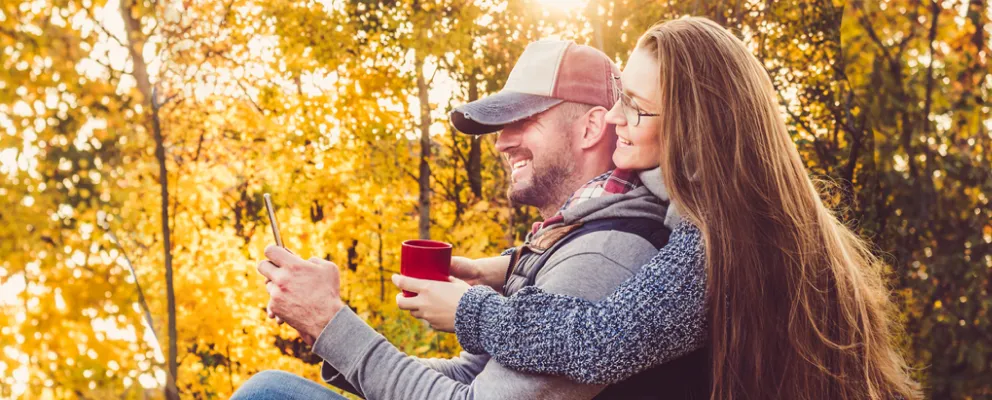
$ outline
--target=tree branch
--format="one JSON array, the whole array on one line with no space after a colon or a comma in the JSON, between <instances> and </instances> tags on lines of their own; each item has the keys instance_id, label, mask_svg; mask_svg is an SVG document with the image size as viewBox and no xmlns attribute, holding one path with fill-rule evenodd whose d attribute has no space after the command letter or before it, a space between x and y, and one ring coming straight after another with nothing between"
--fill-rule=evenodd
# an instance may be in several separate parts
<instances>
[{"instance_id":1,"label":"tree branch","mask_svg":"<svg viewBox=\"0 0 992 400\"><path fill-rule=\"evenodd\" d=\"M257 111L264 116L266 115L265 112L266 110L261 107L251 96L248 92L246 87L242 83L240 79L235 81L240 89L241 88L245 96L255 109Z\"/></svg>"},{"instance_id":2,"label":"tree branch","mask_svg":"<svg viewBox=\"0 0 992 400\"><path fill-rule=\"evenodd\" d=\"M83 7L83 9L87 15L102 32L110 38L114 40L119 46L126 48L128 47L122 40L112 33L105 27L101 21L97 19L92 11L89 7Z\"/></svg>"},{"instance_id":3,"label":"tree branch","mask_svg":"<svg viewBox=\"0 0 992 400\"><path fill-rule=\"evenodd\" d=\"M144 312L145 319L157 343L159 341L149 307L145 298L138 278L132 262L126 251L121 244L118 238L110 227L110 222L104 219L103 221L98 221L97 225L102 228L111 239L112 243L116 246L125 260L128 268L135 282L139 302Z\"/></svg>"},{"instance_id":4,"label":"tree branch","mask_svg":"<svg viewBox=\"0 0 992 400\"><path fill-rule=\"evenodd\" d=\"M857 1L855 7L860 11L858 20L865 30L866 30L873 42L882 50L883 54L887 61L893 62L893 58L889 51L888 47L884 44L874 29L867 16L867 12L865 9L863 1Z\"/></svg>"}]
</instances>

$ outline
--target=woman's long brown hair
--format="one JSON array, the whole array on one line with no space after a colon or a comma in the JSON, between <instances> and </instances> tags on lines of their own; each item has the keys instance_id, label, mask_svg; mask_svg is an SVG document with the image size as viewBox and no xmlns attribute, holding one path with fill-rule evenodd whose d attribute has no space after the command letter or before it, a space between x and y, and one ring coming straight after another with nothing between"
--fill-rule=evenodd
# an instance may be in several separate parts
<instances>
[{"instance_id":1,"label":"woman's long brown hair","mask_svg":"<svg viewBox=\"0 0 992 400\"><path fill-rule=\"evenodd\" d=\"M771 80L761 64L735 35L707 19L688 17L653 26L641 38L637 47L655 54L660 70L661 167L674 204L702 230L706 251L713 399L919 399L918 385L908 376L906 364L895 345L892 306L880 263L866 244L826 207L807 172L783 120Z\"/></svg>"}]
</instances>

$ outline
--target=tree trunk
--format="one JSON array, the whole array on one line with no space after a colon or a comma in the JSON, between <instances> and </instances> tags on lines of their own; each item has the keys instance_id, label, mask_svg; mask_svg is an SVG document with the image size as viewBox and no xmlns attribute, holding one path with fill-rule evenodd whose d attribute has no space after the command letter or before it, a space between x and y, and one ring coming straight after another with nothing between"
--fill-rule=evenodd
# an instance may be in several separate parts
<instances>
[{"instance_id":1,"label":"tree trunk","mask_svg":"<svg viewBox=\"0 0 992 400\"><path fill-rule=\"evenodd\" d=\"M378 238L378 255L377 259L379 264L380 292L380 302L384 302L385 298L384 291L385 291L384 276L385 271L384 267L383 254L383 229L381 221L378 225L377 240Z\"/></svg>"},{"instance_id":2,"label":"tree trunk","mask_svg":"<svg viewBox=\"0 0 992 400\"><path fill-rule=\"evenodd\" d=\"M477 135L471 135L470 140L470 149L466 166L470 188L477 199L481 199L482 194L481 157L481 138ZM469 86L468 101L471 102L478 99L478 85L477 76L478 70L473 70L469 78Z\"/></svg>"},{"instance_id":3,"label":"tree trunk","mask_svg":"<svg viewBox=\"0 0 992 400\"><path fill-rule=\"evenodd\" d=\"M166 287L168 320L168 371L165 395L168 400L179 400L176 382L177 370L177 343L176 310L173 280L173 273L171 247L171 232L169 224L169 198L167 168L164 142L159 115L159 105L156 100L142 51L146 40L143 35L140 20L133 13L134 5L132 1L125 1L121 3L120 12L126 29L129 54L132 60L133 72L138 88L142 95L144 104L151 112L150 119L151 129L155 142L155 154L159 169L160 200Z\"/></svg>"},{"instance_id":4,"label":"tree trunk","mask_svg":"<svg viewBox=\"0 0 992 400\"><path fill-rule=\"evenodd\" d=\"M163 136L161 130L157 106L152 106L152 124L156 147L155 153L159 166L159 179L161 202L162 227L164 242L164 255L168 316L168 339L169 343L168 356L168 381L166 389L166 397L170 400L179 400L175 378L177 374L177 341L176 308L171 248L171 232L169 224L169 214L168 203L169 195L168 191L167 170Z\"/></svg>"},{"instance_id":5,"label":"tree trunk","mask_svg":"<svg viewBox=\"0 0 992 400\"><path fill-rule=\"evenodd\" d=\"M430 170L429 161L431 153L431 143L429 132L431 124L430 109L428 93L428 86L424 76L423 65L423 59L417 55L415 65L416 76L420 106L420 129L421 133L420 142L421 151L420 156L419 176L418 180L419 186L419 197L418 201L419 211L419 239L430 239Z\"/></svg>"},{"instance_id":6,"label":"tree trunk","mask_svg":"<svg viewBox=\"0 0 992 400\"><path fill-rule=\"evenodd\" d=\"M347 267L350 271L355 272L357 271L357 256L358 258L357 247L358 241L353 239L350 245L347 250Z\"/></svg>"}]
</instances>

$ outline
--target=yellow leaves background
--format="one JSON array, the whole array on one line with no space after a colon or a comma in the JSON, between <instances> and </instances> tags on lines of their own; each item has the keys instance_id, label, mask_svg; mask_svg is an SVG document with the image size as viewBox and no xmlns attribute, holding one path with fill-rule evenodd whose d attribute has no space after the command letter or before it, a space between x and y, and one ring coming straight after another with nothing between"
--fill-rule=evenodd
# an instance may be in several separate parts
<instances>
[{"instance_id":1,"label":"yellow leaves background","mask_svg":"<svg viewBox=\"0 0 992 400\"><path fill-rule=\"evenodd\" d=\"M162 398L169 344L163 239L152 114L158 113L165 148L177 323L177 385L181 398L227 398L246 378L263 369L280 369L318 380L316 360L292 329L265 319L266 294L254 269L271 237L260 196L272 193L287 246L299 255L326 257L341 266L344 297L349 305L405 352L420 356L447 356L459 350L454 336L436 333L395 308L389 276L398 271L400 242L418 236L422 120L428 121L430 237L454 243L457 254L473 257L492 255L520 239L538 217L534 210L509 205L504 194L507 178L490 136L476 138L455 134L446 121L450 108L498 90L528 41L561 37L600 48L622 65L641 32L655 22L688 14L708 16L737 32L764 63L778 90L792 136L816 178L830 181L830 200L885 255L907 335L902 339L933 399L985 398L992 392L987 376L992 367L989 279L992 256L989 90L990 5L987 0L926 1L683 1L591 0L552 5L539 1L329 1L185 0L181 1L25 0L0 3L0 315L0 398ZM137 20L147 72L138 69L128 49L120 7ZM148 72L157 108L139 91L135 75ZM422 112L417 80L428 84L429 111ZM155 330L146 324L136 285L142 288Z\"/></svg>"}]
</instances>

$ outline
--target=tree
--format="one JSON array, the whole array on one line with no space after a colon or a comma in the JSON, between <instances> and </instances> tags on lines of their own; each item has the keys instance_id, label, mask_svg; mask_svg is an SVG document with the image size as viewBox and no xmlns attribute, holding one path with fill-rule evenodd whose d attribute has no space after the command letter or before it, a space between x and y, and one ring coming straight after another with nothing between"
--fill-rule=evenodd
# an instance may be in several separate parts
<instances>
[{"instance_id":1,"label":"tree","mask_svg":"<svg viewBox=\"0 0 992 400\"><path fill-rule=\"evenodd\" d=\"M176 312L172 257L171 235L169 213L168 171L166 161L166 153L159 111L162 105L156 95L157 89L153 85L149 76L148 66L143 54L147 40L140 17L146 12L134 1L123 1L120 6L120 14L125 26L126 43L132 65L132 72L142 97L142 102L149 111L150 129L154 137L155 149L155 156L158 166L161 207L161 227L162 231L168 319L168 370L166 390L166 398L171 400L180 398L176 387L177 367L177 347ZM153 13L151 20L155 21Z\"/></svg>"}]
</instances>

